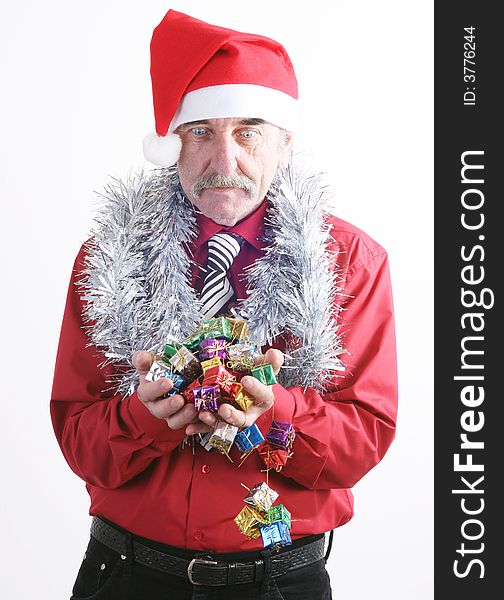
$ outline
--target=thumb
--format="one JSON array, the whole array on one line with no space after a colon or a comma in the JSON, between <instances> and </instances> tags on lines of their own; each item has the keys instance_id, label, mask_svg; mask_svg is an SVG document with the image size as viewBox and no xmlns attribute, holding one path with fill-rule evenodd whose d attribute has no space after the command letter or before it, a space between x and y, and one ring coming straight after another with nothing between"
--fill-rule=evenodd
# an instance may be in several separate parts
<instances>
[{"instance_id":1,"label":"thumb","mask_svg":"<svg viewBox=\"0 0 504 600\"><path fill-rule=\"evenodd\" d=\"M279 375L278 374L284 362L284 355L280 350L270 348L266 352L264 356L264 363L271 363L275 375Z\"/></svg>"},{"instance_id":2,"label":"thumb","mask_svg":"<svg viewBox=\"0 0 504 600\"><path fill-rule=\"evenodd\" d=\"M140 373L147 373L151 367L154 357L154 355L149 352L143 351L135 351L132 356L132 363L136 370Z\"/></svg>"}]
</instances>

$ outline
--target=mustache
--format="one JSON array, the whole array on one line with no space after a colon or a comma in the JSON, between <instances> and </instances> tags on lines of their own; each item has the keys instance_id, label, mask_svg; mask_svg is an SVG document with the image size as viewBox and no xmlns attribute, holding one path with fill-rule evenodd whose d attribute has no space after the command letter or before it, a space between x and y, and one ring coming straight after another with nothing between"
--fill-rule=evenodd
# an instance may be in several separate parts
<instances>
[{"instance_id":1,"label":"mustache","mask_svg":"<svg viewBox=\"0 0 504 600\"><path fill-rule=\"evenodd\" d=\"M216 173L209 173L198 178L191 188L192 192L197 198L205 188L235 188L242 189L250 195L256 190L256 185L254 181L244 174L234 173L230 175L223 175Z\"/></svg>"}]
</instances>

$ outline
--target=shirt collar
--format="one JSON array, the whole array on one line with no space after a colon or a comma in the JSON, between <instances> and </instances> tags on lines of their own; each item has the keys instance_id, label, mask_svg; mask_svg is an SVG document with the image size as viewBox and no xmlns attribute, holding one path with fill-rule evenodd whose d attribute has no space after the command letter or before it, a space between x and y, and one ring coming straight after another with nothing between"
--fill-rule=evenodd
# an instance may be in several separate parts
<instances>
[{"instance_id":1,"label":"shirt collar","mask_svg":"<svg viewBox=\"0 0 504 600\"><path fill-rule=\"evenodd\" d=\"M255 211L233 226L226 226L218 224L201 213L196 213L198 229L198 235L194 242L195 246L198 248L202 246L207 242L209 238L218 233L234 233L242 237L250 244L258 250L262 250L264 246L262 239L264 236L264 220L268 206L268 202L265 199Z\"/></svg>"}]
</instances>

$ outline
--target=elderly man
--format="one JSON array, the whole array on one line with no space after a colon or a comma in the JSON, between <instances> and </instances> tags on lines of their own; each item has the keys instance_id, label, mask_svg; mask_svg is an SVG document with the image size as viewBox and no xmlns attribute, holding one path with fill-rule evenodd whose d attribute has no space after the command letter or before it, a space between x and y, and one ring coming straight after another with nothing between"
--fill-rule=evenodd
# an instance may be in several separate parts
<instances>
[{"instance_id":1,"label":"elderly man","mask_svg":"<svg viewBox=\"0 0 504 600\"><path fill-rule=\"evenodd\" d=\"M396 373L393 313L386 251L366 234L325 211L326 189L315 176L298 171L291 163L298 85L286 50L272 39L217 27L170 10L154 31L150 50L156 131L144 140L145 157L162 169L107 186L97 228L76 259L63 320L50 409L57 438L71 469L86 482L91 501L91 537L71 598L159 599L164 598L331 598L331 589L326 567L325 535L353 518L352 486L382 459L394 437L396 408ZM181 354L160 355L168 348L194 358L194 336L204 339L210 322L241 327L241 334L228 336L212 324L214 360L236 388L224 386L219 405L196 408L194 382L181 384L168 362ZM254 357L245 370L229 359L222 365L216 347L231 349L237 339ZM244 436L246 449L210 443L221 428ZM264 379L254 376L253 364L271 371ZM153 376L153 365L169 374ZM289 431L283 443L277 436Z\"/></svg>"}]
</instances>

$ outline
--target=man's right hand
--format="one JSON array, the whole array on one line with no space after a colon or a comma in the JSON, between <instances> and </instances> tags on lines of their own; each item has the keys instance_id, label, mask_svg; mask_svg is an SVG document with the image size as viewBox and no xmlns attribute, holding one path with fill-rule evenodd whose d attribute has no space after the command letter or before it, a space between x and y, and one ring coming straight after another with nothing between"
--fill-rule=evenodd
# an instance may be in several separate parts
<instances>
[{"instance_id":1,"label":"man's right hand","mask_svg":"<svg viewBox=\"0 0 504 600\"><path fill-rule=\"evenodd\" d=\"M173 387L173 383L170 379L164 378L152 382L146 381L145 377L154 359L151 353L144 351L136 351L132 357L132 362L139 375L139 385L137 389L138 398L155 417L165 420L171 429L177 430L192 424L186 434L205 433L213 428L199 421L198 413L192 404L186 402L182 395L178 394L168 397L162 397Z\"/></svg>"}]
</instances>

